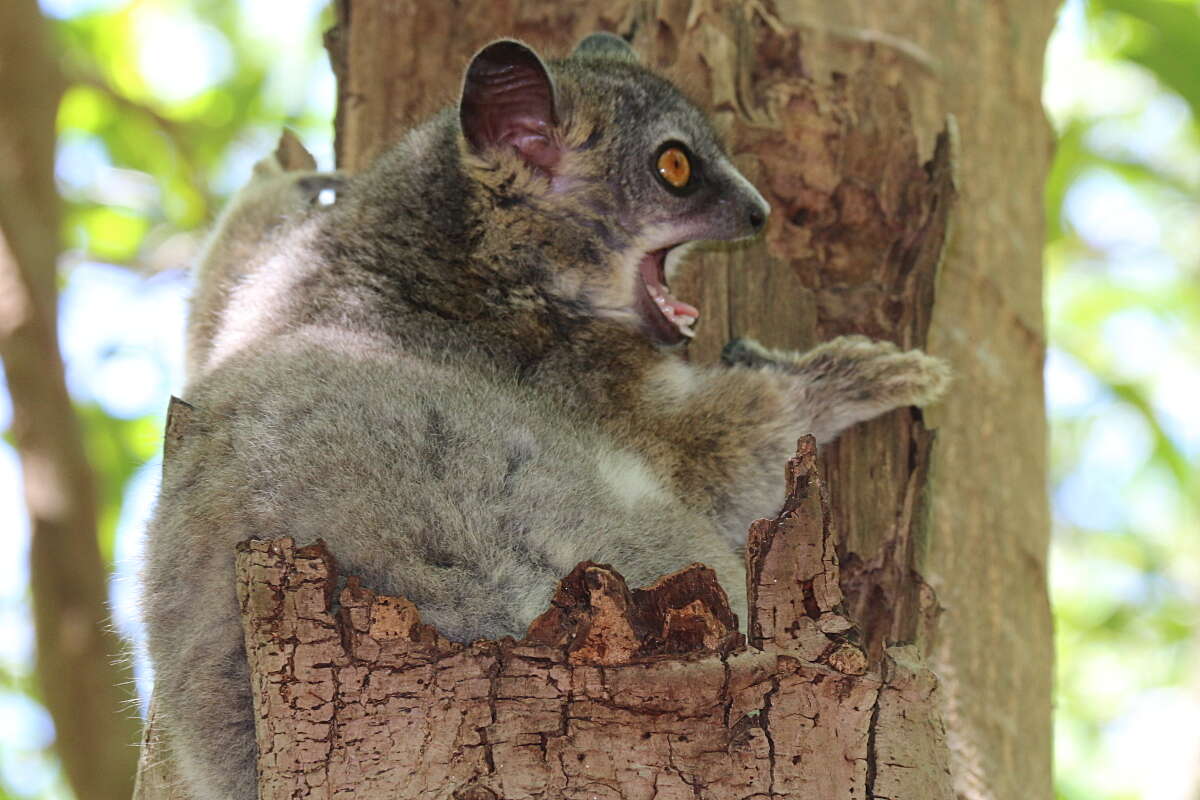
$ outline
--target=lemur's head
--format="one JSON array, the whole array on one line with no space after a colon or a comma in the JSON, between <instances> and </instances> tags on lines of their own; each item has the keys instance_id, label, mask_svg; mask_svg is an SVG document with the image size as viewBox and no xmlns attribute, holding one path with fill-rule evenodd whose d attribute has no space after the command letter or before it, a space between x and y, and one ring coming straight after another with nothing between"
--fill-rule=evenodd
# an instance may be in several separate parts
<instances>
[{"instance_id":1,"label":"lemur's head","mask_svg":"<svg viewBox=\"0 0 1200 800\"><path fill-rule=\"evenodd\" d=\"M708 119L670 83L640 66L627 42L611 34L595 34L584 39L566 60L543 62L531 48L510 39L493 42L478 53L467 68L459 112L463 161L468 173L484 187L490 225L505 230L508 242L515 228L528 241L541 242L554 264L552 283L559 296L582 300L603 314L630 322L659 344L675 346L690 336L699 310L672 297L666 283L686 245L703 240L736 240L761 231L770 206L730 161Z\"/></svg>"}]
</instances>

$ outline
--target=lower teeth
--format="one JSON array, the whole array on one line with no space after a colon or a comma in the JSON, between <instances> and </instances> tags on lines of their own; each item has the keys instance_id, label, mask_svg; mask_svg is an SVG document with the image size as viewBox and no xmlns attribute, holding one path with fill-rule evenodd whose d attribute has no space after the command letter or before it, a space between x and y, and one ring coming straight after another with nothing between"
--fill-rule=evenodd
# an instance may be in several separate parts
<instances>
[{"instance_id":1,"label":"lower teeth","mask_svg":"<svg viewBox=\"0 0 1200 800\"><path fill-rule=\"evenodd\" d=\"M651 297L662 313L683 335L694 338L695 334L692 328L697 319L684 315L678 315L658 287L648 286Z\"/></svg>"}]
</instances>

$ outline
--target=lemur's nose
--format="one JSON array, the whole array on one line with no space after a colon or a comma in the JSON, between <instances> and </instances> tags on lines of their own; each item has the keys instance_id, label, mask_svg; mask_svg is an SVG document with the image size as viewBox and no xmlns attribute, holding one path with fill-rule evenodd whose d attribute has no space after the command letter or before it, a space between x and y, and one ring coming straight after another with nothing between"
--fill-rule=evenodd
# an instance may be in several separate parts
<instances>
[{"instance_id":1,"label":"lemur's nose","mask_svg":"<svg viewBox=\"0 0 1200 800\"><path fill-rule=\"evenodd\" d=\"M764 211L753 206L749 211L748 216L748 222L755 233L759 232L765 224L766 218Z\"/></svg>"}]
</instances>

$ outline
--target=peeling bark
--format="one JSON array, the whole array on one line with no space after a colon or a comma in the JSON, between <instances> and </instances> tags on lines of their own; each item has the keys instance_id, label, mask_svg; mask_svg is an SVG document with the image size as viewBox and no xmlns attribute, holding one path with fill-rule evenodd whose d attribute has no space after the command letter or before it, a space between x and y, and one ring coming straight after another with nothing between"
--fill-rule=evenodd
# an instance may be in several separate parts
<instances>
[{"instance_id":1,"label":"peeling bark","mask_svg":"<svg viewBox=\"0 0 1200 800\"><path fill-rule=\"evenodd\" d=\"M141 738L132 800L190 800L183 790L167 744L164 740L162 725L157 716L156 702L152 697ZM179 444L186 435L191 425L193 406L177 397L171 396L169 403L164 434L162 467L163 471L175 456Z\"/></svg>"},{"instance_id":2,"label":"peeling bark","mask_svg":"<svg viewBox=\"0 0 1200 800\"><path fill-rule=\"evenodd\" d=\"M189 795L183 790L166 742L163 739L164 732L157 716L155 704L152 700L140 743L136 778L132 796L133 800L190 800Z\"/></svg>"}]
</instances>

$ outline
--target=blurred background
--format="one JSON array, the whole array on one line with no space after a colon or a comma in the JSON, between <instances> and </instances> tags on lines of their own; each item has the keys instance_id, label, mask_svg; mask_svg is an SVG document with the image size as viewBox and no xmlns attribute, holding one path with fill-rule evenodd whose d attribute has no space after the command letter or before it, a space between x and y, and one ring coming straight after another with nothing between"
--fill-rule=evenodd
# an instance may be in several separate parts
<instances>
[{"instance_id":1,"label":"blurred background","mask_svg":"<svg viewBox=\"0 0 1200 800\"><path fill-rule=\"evenodd\" d=\"M1074 800L1200 800L1200 6L1193 0L1067 0L1049 45L1043 98L1060 142L1047 187L1046 304L1050 349L1046 367L1054 525L1051 576L1057 632L1056 786L1058 798ZM71 395L83 422L87 453L98 473L100 549L113 574L108 589L120 633L133 634L132 581L140 535L154 496L166 399L181 383L187 264L220 203L245 180L254 161L273 148L282 124L295 129L324 167L330 167L335 87L319 37L330 22L324 0L40 0L64 63L68 86L58 113L56 180L65 203L58 325ZM34 632L30 616L29 529L11 437L0 443L0 526L6 558L0 561L0 798L72 798L54 753L55 731L33 678ZM8 392L0 389L0 431L11 426Z\"/></svg>"}]
</instances>

